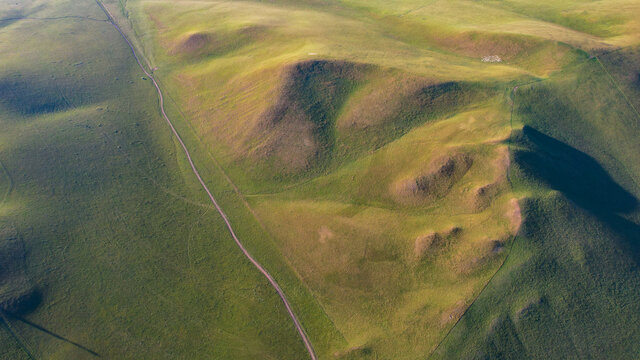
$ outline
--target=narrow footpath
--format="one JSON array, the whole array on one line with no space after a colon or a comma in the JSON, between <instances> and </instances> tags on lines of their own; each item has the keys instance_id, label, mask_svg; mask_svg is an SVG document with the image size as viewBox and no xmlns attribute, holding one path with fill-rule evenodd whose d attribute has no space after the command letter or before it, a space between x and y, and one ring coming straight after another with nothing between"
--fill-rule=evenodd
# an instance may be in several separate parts
<instances>
[{"instance_id":1,"label":"narrow footpath","mask_svg":"<svg viewBox=\"0 0 640 360\"><path fill-rule=\"evenodd\" d=\"M118 25L113 17L106 7L102 4L100 0L95 0L98 5L106 15L109 21L121 35L130 48L137 63L147 77L151 80L157 91L158 95L161 114L168 124L181 146L191 167L193 172L214 206L224 221L229 232L232 238L248 260L264 275L280 297L295 327L302 339L311 359L317 360L314 349L303 328L292 308L283 291L275 280L262 266L258 261L254 259L238 238L229 220L224 212L201 177L192 159L189 151L173 124L165 112L163 94L157 82L152 74L145 69L138 56L133 45Z\"/></svg>"}]
</instances>

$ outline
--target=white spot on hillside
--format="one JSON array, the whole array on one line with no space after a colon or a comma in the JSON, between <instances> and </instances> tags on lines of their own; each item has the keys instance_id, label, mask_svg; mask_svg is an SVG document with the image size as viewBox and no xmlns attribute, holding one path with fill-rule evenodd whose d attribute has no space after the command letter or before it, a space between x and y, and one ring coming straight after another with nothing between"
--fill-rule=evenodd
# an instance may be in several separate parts
<instances>
[{"instance_id":1,"label":"white spot on hillside","mask_svg":"<svg viewBox=\"0 0 640 360\"><path fill-rule=\"evenodd\" d=\"M495 63L503 62L502 61L502 59L497 55L490 55L482 57L482 62Z\"/></svg>"}]
</instances>

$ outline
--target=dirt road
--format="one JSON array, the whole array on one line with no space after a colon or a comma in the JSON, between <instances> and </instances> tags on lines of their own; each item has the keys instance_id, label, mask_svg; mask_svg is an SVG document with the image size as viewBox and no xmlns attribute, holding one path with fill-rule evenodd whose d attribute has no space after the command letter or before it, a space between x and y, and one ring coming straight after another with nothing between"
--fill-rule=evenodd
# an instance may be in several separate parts
<instances>
[{"instance_id":1,"label":"dirt road","mask_svg":"<svg viewBox=\"0 0 640 360\"><path fill-rule=\"evenodd\" d=\"M161 114L168 124L181 146L191 167L193 172L214 206L224 221L230 234L237 245L249 261L264 275L280 297L296 329L301 337L306 348L312 360L317 360L314 349L303 328L293 310L283 291L275 280L262 266L258 261L254 259L244 246L237 236L228 218L220 206L203 180L192 160L191 156L186 146L165 111L163 94L153 75L145 69L136 53L135 48L116 22L114 18L105 6L99 0L95 0L98 5L106 15L109 21L121 35L130 48L137 63L147 77L151 80L157 91L158 95Z\"/></svg>"}]
</instances>

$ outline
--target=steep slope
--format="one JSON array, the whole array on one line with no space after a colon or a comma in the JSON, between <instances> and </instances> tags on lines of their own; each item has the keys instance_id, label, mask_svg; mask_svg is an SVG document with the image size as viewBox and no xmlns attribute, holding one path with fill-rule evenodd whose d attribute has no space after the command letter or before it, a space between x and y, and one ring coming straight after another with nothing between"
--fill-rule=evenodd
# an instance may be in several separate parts
<instances>
[{"instance_id":1,"label":"steep slope","mask_svg":"<svg viewBox=\"0 0 640 360\"><path fill-rule=\"evenodd\" d=\"M530 198L522 203L523 225L513 249L505 265L439 348L437 358L610 358L631 359L638 353L640 334L636 325L640 311L636 292L640 284L640 226L638 172L634 158L637 153L638 118L622 92L595 59L568 73L559 75L551 81L522 89L517 96L517 119L527 125L513 136L513 156L517 171L514 175L522 191Z\"/></svg>"}]
</instances>

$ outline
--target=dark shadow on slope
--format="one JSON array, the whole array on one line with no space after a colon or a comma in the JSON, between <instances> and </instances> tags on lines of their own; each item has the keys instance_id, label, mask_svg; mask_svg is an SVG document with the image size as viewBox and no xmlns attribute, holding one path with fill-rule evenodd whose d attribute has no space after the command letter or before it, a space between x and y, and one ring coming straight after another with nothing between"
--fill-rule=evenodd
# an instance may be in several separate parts
<instances>
[{"instance_id":1,"label":"dark shadow on slope","mask_svg":"<svg viewBox=\"0 0 640 360\"><path fill-rule=\"evenodd\" d=\"M640 286L640 267L625 247L618 245L633 242L640 234L640 227L614 215L606 220L576 205L560 192L554 192L545 197L521 201L521 208L525 217L516 243L503 268L469 309L435 354L433 358L452 359L525 359L562 358L630 358L640 350L640 330L637 326L640 314L637 290Z\"/></svg>"},{"instance_id":2,"label":"dark shadow on slope","mask_svg":"<svg viewBox=\"0 0 640 360\"><path fill-rule=\"evenodd\" d=\"M640 353L640 303L637 298L640 287L640 227L637 223L638 199L621 185L628 173L617 168L636 160L637 152L633 151L636 121L618 93L611 95L612 88L600 68L591 63L582 68L577 83L560 81L553 86L538 85L519 91L515 113L527 126L512 135L512 176L516 187L551 189L556 191L520 202L523 222L512 250L504 265L434 354L434 358L497 359L564 358L599 358L633 359ZM566 143L553 137L562 137Z\"/></svg>"},{"instance_id":3,"label":"dark shadow on slope","mask_svg":"<svg viewBox=\"0 0 640 360\"><path fill-rule=\"evenodd\" d=\"M51 80L46 85L35 80L23 79L6 79L0 79L0 105L12 112L25 116L30 116L55 112L65 110L71 106L61 94L60 90L53 84L55 80Z\"/></svg>"},{"instance_id":4,"label":"dark shadow on slope","mask_svg":"<svg viewBox=\"0 0 640 360\"><path fill-rule=\"evenodd\" d=\"M598 358L605 354L630 354L636 347L626 340L640 337L640 333L629 328L637 319L637 290L640 279L640 226L618 215L631 212L637 208L638 200L614 181L592 157L527 125L513 135L515 149L511 151L517 177L533 183L540 183L558 192L545 199L530 199L520 202L524 219L518 235L521 247L529 249L523 253L517 247L513 250L521 255L529 252L526 260L507 263L503 272L496 277L496 281L470 309L457 330L439 355L458 353L455 347L475 336L475 349L467 351L465 358L482 359L525 359L530 358L576 356L580 358ZM486 321L490 324L482 334L470 335L471 329ZM522 297L530 299L523 304Z\"/></svg>"},{"instance_id":5,"label":"dark shadow on slope","mask_svg":"<svg viewBox=\"0 0 640 360\"><path fill-rule=\"evenodd\" d=\"M564 143L546 135L526 125L514 138L518 147L512 154L514 162L521 172L520 176L535 181L540 181L550 188L561 192L571 201L594 215L618 234L618 245L632 256L636 263L640 265L640 226L618 215L629 213L637 209L638 205L638 200L614 181L606 171L590 156ZM533 233L527 234L524 225L522 231L525 236L533 237Z\"/></svg>"},{"instance_id":6,"label":"dark shadow on slope","mask_svg":"<svg viewBox=\"0 0 640 360\"><path fill-rule=\"evenodd\" d=\"M620 216L616 215L601 215L599 218L611 228L618 236L615 240L620 249L631 256L635 262L636 266L640 269L640 227L639 225Z\"/></svg>"},{"instance_id":7,"label":"dark shadow on slope","mask_svg":"<svg viewBox=\"0 0 640 360\"><path fill-rule=\"evenodd\" d=\"M42 293L36 288L31 287L19 292L9 295L7 299L3 299L2 303L0 303L0 311L4 311L16 314L26 314L35 310L42 302Z\"/></svg>"},{"instance_id":8,"label":"dark shadow on slope","mask_svg":"<svg viewBox=\"0 0 640 360\"><path fill-rule=\"evenodd\" d=\"M528 357L526 349L519 336L516 326L510 316L506 316L495 319L491 326L487 343L487 353L491 355L491 359L506 359L510 358L510 354L520 354L524 358Z\"/></svg>"},{"instance_id":9,"label":"dark shadow on slope","mask_svg":"<svg viewBox=\"0 0 640 360\"><path fill-rule=\"evenodd\" d=\"M0 20L0 29L7 27L18 21L22 19L22 16L20 15L10 15L12 16L7 16L1 19Z\"/></svg>"},{"instance_id":10,"label":"dark shadow on slope","mask_svg":"<svg viewBox=\"0 0 640 360\"><path fill-rule=\"evenodd\" d=\"M521 132L515 134L514 139L517 145L521 148L514 151L513 156L514 161L522 172L525 178L539 180L551 188L562 192L573 202L595 214L607 216L612 213L627 213L637 209L638 202L636 198L616 183L602 167L590 156L566 144L544 134L526 125Z\"/></svg>"},{"instance_id":11,"label":"dark shadow on slope","mask_svg":"<svg viewBox=\"0 0 640 360\"><path fill-rule=\"evenodd\" d=\"M32 283L27 274L25 260L26 252L23 240L12 225L5 223L0 223L0 311L9 312L19 314L26 314L36 309L41 302L42 296L40 292Z\"/></svg>"}]
</instances>

